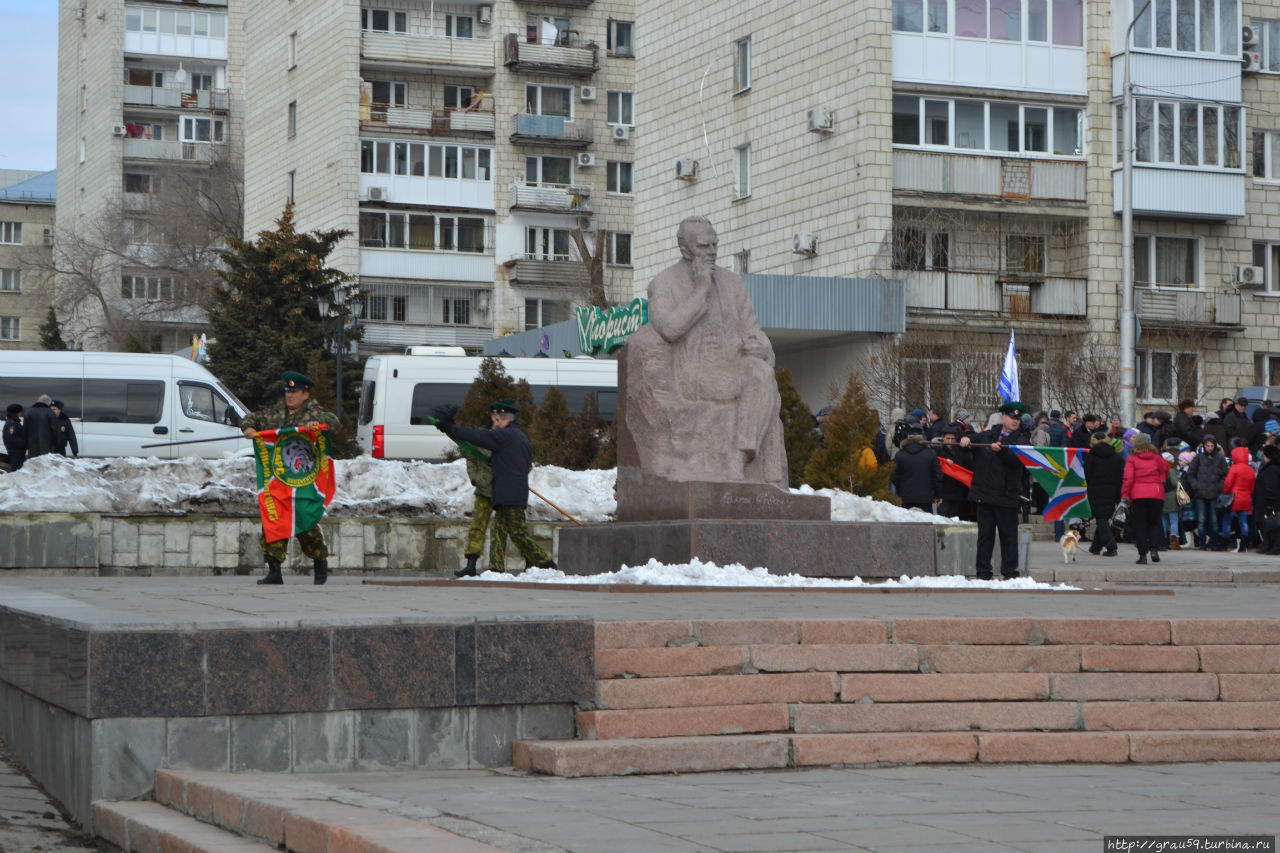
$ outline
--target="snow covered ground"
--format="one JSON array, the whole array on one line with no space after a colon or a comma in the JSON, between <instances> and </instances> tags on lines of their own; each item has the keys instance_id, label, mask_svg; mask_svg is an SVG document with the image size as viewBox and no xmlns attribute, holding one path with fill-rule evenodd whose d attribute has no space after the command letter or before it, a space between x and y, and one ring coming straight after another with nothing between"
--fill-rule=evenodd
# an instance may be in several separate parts
<instances>
[{"instance_id":1,"label":"snow covered ground","mask_svg":"<svg viewBox=\"0 0 1280 853\"><path fill-rule=\"evenodd\" d=\"M250 514L257 512L253 458L159 460L154 458L74 459L42 455L0 479L0 512L79 512L177 514L192 512ZM471 511L473 493L462 461L438 464L360 458L337 461L337 494L327 513L337 517L371 517L463 518ZM696 562L674 566L654 562L607 575L581 577L534 569L517 576L486 573L479 580L573 583L600 583L725 586L831 587L867 586L860 578L849 581L770 574L764 569ZM573 471L555 467L536 467L531 476L531 487L581 522L607 522L616 509L614 470ZM956 523L954 519L941 518L840 491L803 486L798 493L826 495L831 499L833 521ZM954 577L904 578L886 586L947 588L1050 589L1029 579L987 582ZM544 501L533 496L527 513L532 520L560 520L564 517Z\"/></svg>"}]
</instances>

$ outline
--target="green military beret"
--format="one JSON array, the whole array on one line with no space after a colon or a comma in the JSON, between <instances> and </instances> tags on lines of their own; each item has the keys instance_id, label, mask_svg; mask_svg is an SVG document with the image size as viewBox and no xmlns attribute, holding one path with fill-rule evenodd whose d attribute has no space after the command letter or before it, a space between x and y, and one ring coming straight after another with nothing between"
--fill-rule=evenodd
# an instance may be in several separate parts
<instances>
[{"instance_id":1,"label":"green military beret","mask_svg":"<svg viewBox=\"0 0 1280 853\"><path fill-rule=\"evenodd\" d=\"M305 390L309 391L314 385L314 382L303 374L293 371L288 371L283 374L284 390L289 391Z\"/></svg>"},{"instance_id":2,"label":"green military beret","mask_svg":"<svg viewBox=\"0 0 1280 853\"><path fill-rule=\"evenodd\" d=\"M1011 401L999 407L999 411L1003 414L1017 417L1028 412L1027 405L1019 401Z\"/></svg>"},{"instance_id":3,"label":"green military beret","mask_svg":"<svg viewBox=\"0 0 1280 853\"><path fill-rule=\"evenodd\" d=\"M489 411L517 414L519 409L512 398L504 398L491 403L488 407Z\"/></svg>"}]
</instances>

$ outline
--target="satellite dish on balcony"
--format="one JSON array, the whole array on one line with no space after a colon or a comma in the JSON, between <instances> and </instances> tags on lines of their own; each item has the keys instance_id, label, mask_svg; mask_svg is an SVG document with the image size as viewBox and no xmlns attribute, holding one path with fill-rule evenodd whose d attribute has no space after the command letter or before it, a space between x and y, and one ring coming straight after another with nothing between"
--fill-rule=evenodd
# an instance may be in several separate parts
<instances>
[{"instance_id":1,"label":"satellite dish on balcony","mask_svg":"<svg viewBox=\"0 0 1280 853\"><path fill-rule=\"evenodd\" d=\"M187 74L184 69L180 61L177 71L173 75L176 83L180 86L186 82Z\"/></svg>"}]
</instances>

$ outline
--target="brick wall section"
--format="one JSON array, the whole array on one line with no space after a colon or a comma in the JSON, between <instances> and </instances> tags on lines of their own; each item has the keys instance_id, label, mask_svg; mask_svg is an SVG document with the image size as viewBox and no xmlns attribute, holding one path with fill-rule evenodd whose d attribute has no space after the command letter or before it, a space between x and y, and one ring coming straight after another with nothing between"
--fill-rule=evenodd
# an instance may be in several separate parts
<instances>
[{"instance_id":1,"label":"brick wall section","mask_svg":"<svg viewBox=\"0 0 1280 853\"><path fill-rule=\"evenodd\" d=\"M1015 617L830 620L723 620L596 623L596 703L578 714L580 741L524 744L514 753L523 768L567 775L602 775L634 769L635 755L646 743L670 759L661 768L651 759L643 772L707 770L706 755L722 755L726 768L749 766L767 737L784 746L792 765L979 762L1148 762L1280 759L1280 621L1213 619L1042 619ZM684 760L672 740L687 742L702 763ZM727 735L752 737L725 741L721 754L710 750L706 743Z\"/></svg>"}]
</instances>

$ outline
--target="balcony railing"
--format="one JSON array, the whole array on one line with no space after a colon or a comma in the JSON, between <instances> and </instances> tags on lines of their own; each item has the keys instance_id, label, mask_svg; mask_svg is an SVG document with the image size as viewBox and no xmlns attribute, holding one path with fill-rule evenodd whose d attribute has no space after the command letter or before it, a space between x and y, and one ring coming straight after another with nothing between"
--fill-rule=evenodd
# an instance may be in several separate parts
<instances>
[{"instance_id":1,"label":"balcony railing","mask_svg":"<svg viewBox=\"0 0 1280 853\"><path fill-rule=\"evenodd\" d=\"M539 185L518 181L511 183L510 208L514 210L524 210L574 214L589 214L591 210L591 188L584 186L550 185Z\"/></svg>"},{"instance_id":2,"label":"balcony railing","mask_svg":"<svg viewBox=\"0 0 1280 853\"><path fill-rule=\"evenodd\" d=\"M524 71L558 73L578 76L590 76L599 70L599 46L593 42L580 43L572 41L568 44L538 44L526 42L521 34L509 33L504 38L504 65Z\"/></svg>"},{"instance_id":3,"label":"balcony railing","mask_svg":"<svg viewBox=\"0 0 1280 853\"><path fill-rule=\"evenodd\" d=\"M492 136L495 130L495 115L491 106L488 110L460 109L440 106L392 105L375 103L360 105L361 127L365 130L393 129L439 133L463 133L482 134Z\"/></svg>"},{"instance_id":4,"label":"balcony railing","mask_svg":"<svg viewBox=\"0 0 1280 853\"><path fill-rule=\"evenodd\" d=\"M1018 157L1004 157L942 152L899 150L893 152L893 190L991 197L1027 201L1054 202L1085 202L1085 162Z\"/></svg>"},{"instance_id":5,"label":"balcony railing","mask_svg":"<svg viewBox=\"0 0 1280 853\"><path fill-rule=\"evenodd\" d=\"M1144 327L1152 328L1161 327L1173 328L1190 326L1213 327L1240 327L1242 322L1242 299L1240 293L1211 293L1199 290L1163 289L1153 289L1139 286L1134 289L1134 301L1135 313Z\"/></svg>"},{"instance_id":6,"label":"balcony railing","mask_svg":"<svg viewBox=\"0 0 1280 853\"><path fill-rule=\"evenodd\" d=\"M593 142L593 124L590 118L581 118L571 121L559 116L522 114L514 114L513 121L514 130L509 139L514 142L526 141L543 145L574 148L585 148Z\"/></svg>"},{"instance_id":7,"label":"balcony railing","mask_svg":"<svg viewBox=\"0 0 1280 853\"><path fill-rule=\"evenodd\" d=\"M215 159L216 153L212 144L202 143L185 143L181 142L130 138L124 138L122 152L123 157L133 159L149 159L172 160L201 163L209 163Z\"/></svg>"},{"instance_id":8,"label":"balcony railing","mask_svg":"<svg viewBox=\"0 0 1280 853\"><path fill-rule=\"evenodd\" d=\"M585 288L589 283L589 277L583 263L575 257L567 256L551 259L526 254L517 256L510 275L511 285L558 286L577 288Z\"/></svg>"},{"instance_id":9,"label":"balcony railing","mask_svg":"<svg viewBox=\"0 0 1280 853\"><path fill-rule=\"evenodd\" d=\"M171 87L154 87L131 85L125 84L124 89L124 103L128 105L166 107L199 110L227 110L229 101L228 91L224 89L203 90L193 93Z\"/></svg>"},{"instance_id":10,"label":"balcony railing","mask_svg":"<svg viewBox=\"0 0 1280 853\"><path fill-rule=\"evenodd\" d=\"M492 39L459 39L413 34L364 32L361 41L361 57L366 60L416 64L447 69L456 72L469 72L486 76L492 75L496 67L495 44Z\"/></svg>"},{"instance_id":11,"label":"balcony railing","mask_svg":"<svg viewBox=\"0 0 1280 853\"><path fill-rule=\"evenodd\" d=\"M907 305L908 309L924 309L983 312L1013 316L1041 316L1084 317L1086 312L1087 280L1083 278L1008 276L991 273L973 273L942 271L914 271L901 273L906 281Z\"/></svg>"}]
</instances>

